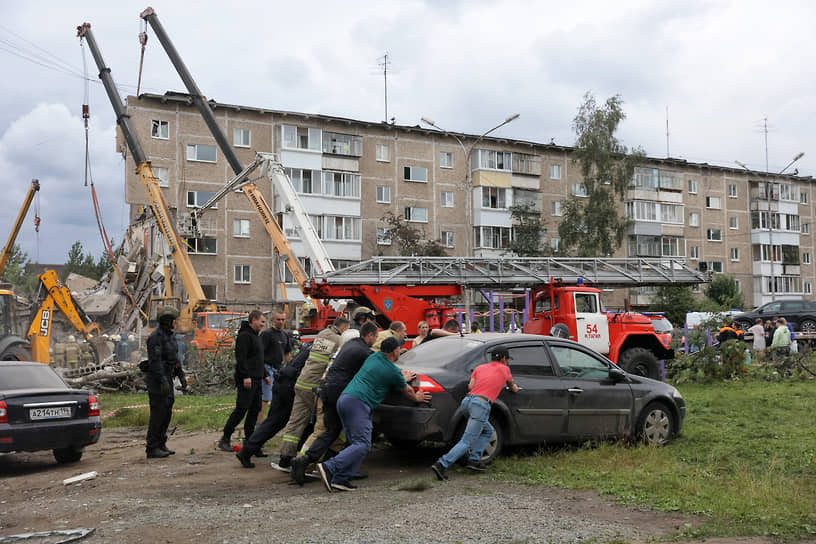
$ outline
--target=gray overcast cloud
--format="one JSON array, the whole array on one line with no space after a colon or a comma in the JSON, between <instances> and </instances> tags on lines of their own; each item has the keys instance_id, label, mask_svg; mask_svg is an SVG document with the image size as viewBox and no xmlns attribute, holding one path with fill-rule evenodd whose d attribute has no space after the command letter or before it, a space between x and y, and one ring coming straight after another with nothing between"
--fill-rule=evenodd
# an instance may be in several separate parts
<instances>
[{"instance_id":1,"label":"gray overcast cloud","mask_svg":"<svg viewBox=\"0 0 816 544\"><path fill-rule=\"evenodd\" d=\"M204 94L220 102L380 121L384 119L383 78L377 59L389 52L388 114L399 124L413 125L426 115L448 130L480 134L515 112L522 116L497 134L510 138L573 145L572 119L587 90L600 101L621 93L627 117L618 135L628 147L642 146L651 157L666 157L666 110L668 106L671 157L733 167L735 158L758 170L766 169L762 119L767 116L769 169L778 172L801 150L807 154L796 164L801 175L816 175L816 151L813 134L816 49L810 37L816 21L816 5L806 1L573 2L477 1L464 2L366 1L344 4L333 2L165 2L152 5ZM0 56L5 77L0 82L0 181L7 210L0 218L0 239L5 240L32 178L41 179L40 234L34 234L31 212L17 241L31 258L46 263L63 263L74 240L98 257L102 251L89 188L84 186L83 56L85 52L89 79L91 169L109 235L120 241L128 219L123 199L124 160L114 152L115 120L89 53L81 49L74 27L89 21L123 97L135 93L139 60L140 13L148 4L130 1L65 3L36 1L6 5L0 29ZM142 79L142 91L158 93L185 88L150 30Z\"/></svg>"}]
</instances>

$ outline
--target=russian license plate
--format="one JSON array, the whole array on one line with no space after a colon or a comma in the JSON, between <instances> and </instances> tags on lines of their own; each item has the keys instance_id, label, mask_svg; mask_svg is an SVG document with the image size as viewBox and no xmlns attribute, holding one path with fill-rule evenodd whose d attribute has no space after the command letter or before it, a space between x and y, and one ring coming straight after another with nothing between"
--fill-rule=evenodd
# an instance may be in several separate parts
<instances>
[{"instance_id":1,"label":"russian license plate","mask_svg":"<svg viewBox=\"0 0 816 544\"><path fill-rule=\"evenodd\" d=\"M70 418L72 414L70 406L65 406L61 407L53 407L31 408L29 414L30 420L40 420L53 419Z\"/></svg>"}]
</instances>

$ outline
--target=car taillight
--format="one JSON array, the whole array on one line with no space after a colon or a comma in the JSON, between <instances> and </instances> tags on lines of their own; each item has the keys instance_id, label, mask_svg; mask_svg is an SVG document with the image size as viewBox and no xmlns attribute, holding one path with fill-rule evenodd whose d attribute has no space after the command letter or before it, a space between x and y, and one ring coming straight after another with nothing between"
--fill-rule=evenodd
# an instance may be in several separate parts
<instances>
[{"instance_id":1,"label":"car taillight","mask_svg":"<svg viewBox=\"0 0 816 544\"><path fill-rule=\"evenodd\" d=\"M5 401L0 401L0 423L8 423L8 416L7 405Z\"/></svg>"},{"instance_id":2,"label":"car taillight","mask_svg":"<svg viewBox=\"0 0 816 544\"><path fill-rule=\"evenodd\" d=\"M438 393L443 392L446 390L435 381L426 375L422 374L418 374L416 379L419 383L419 385L414 387L415 390L420 390L431 393Z\"/></svg>"},{"instance_id":3,"label":"car taillight","mask_svg":"<svg viewBox=\"0 0 816 544\"><path fill-rule=\"evenodd\" d=\"M93 395L89 395L88 399L89 405L88 412L88 416L99 416L100 414L98 398Z\"/></svg>"}]
</instances>

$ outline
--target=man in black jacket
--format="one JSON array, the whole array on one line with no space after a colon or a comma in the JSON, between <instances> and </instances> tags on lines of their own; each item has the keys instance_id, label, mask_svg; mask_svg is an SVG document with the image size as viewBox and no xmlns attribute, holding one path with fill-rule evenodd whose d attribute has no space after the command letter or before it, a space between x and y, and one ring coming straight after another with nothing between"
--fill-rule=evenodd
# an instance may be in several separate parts
<instances>
[{"instance_id":1,"label":"man in black jacket","mask_svg":"<svg viewBox=\"0 0 816 544\"><path fill-rule=\"evenodd\" d=\"M252 435L261 407L261 383L265 380L270 384L270 380L265 371L263 356L263 348L259 333L265 326L266 318L260 310L253 310L242 324L235 341L236 367L235 374L236 392L236 406L226 422L222 436L217 445L219 450L231 452L230 437L241 420L245 418L244 429L246 438Z\"/></svg>"},{"instance_id":2,"label":"man in black jacket","mask_svg":"<svg viewBox=\"0 0 816 544\"><path fill-rule=\"evenodd\" d=\"M267 374L274 380L274 376L280 368L282 363L291 359L292 343L291 339L284 329L286 314L279 310L272 312L271 320L272 325L261 333L264 355L264 363ZM258 418L259 424L265 416L265 412L272 398L272 389L271 385L262 385L262 408Z\"/></svg>"},{"instance_id":3,"label":"man in black jacket","mask_svg":"<svg viewBox=\"0 0 816 544\"><path fill-rule=\"evenodd\" d=\"M273 437L285 427L288 422L294 402L294 386L299 374L310 354L311 344L304 344L296 356L288 363L283 365L277 373L272 387L273 393L267 418L257 426L242 448L236 455L244 468L255 468L250 458L260 452L266 441Z\"/></svg>"},{"instance_id":4,"label":"man in black jacket","mask_svg":"<svg viewBox=\"0 0 816 544\"><path fill-rule=\"evenodd\" d=\"M175 321L179 314L177 310L170 306L164 306L157 312L159 326L152 332L147 341L148 363L148 368L145 379L149 397L150 415L146 441L146 454L148 458L163 458L175 453L166 447L167 433L172 414L172 407L174 403L173 380L174 370L178 362L178 348L173 329Z\"/></svg>"},{"instance_id":5,"label":"man in black jacket","mask_svg":"<svg viewBox=\"0 0 816 544\"><path fill-rule=\"evenodd\" d=\"M298 484L303 485L307 466L318 461L325 455L332 444L340 435L343 430L343 425L336 409L337 399L372 352L371 346L375 343L378 335L378 328L374 322L366 322L361 326L360 337L349 340L341 348L328 370L323 384L320 389L319 393L323 408L325 432L316 437L307 451L293 460L290 475Z\"/></svg>"}]
</instances>

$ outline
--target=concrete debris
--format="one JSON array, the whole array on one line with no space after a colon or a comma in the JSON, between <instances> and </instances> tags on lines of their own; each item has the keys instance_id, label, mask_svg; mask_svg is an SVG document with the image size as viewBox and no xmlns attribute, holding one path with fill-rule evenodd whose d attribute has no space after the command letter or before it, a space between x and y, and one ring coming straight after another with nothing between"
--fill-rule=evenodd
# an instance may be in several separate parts
<instances>
[{"instance_id":1,"label":"concrete debris","mask_svg":"<svg viewBox=\"0 0 816 544\"><path fill-rule=\"evenodd\" d=\"M55 530L4 536L0 537L0 544L9 544L27 541L31 541L36 538L39 543L44 537L61 536L67 536L68 538L57 541L53 544L65 544L77 541L86 537L94 533L96 528L79 528L81 529L61 530Z\"/></svg>"},{"instance_id":2,"label":"concrete debris","mask_svg":"<svg viewBox=\"0 0 816 544\"><path fill-rule=\"evenodd\" d=\"M95 470L90 472L85 473L72 477L63 480L63 485L68 485L96 478L98 474Z\"/></svg>"}]
</instances>

